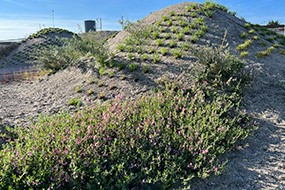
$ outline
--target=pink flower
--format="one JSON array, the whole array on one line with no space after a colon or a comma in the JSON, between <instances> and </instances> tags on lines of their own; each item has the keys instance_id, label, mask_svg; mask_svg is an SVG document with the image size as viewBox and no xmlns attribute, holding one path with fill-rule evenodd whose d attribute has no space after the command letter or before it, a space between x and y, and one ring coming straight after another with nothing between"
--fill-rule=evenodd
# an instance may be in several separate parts
<instances>
[{"instance_id":1,"label":"pink flower","mask_svg":"<svg viewBox=\"0 0 285 190\"><path fill-rule=\"evenodd\" d=\"M78 136L77 143L75 144L79 145L81 142L81 138L79 137Z\"/></svg>"},{"instance_id":2,"label":"pink flower","mask_svg":"<svg viewBox=\"0 0 285 190\"><path fill-rule=\"evenodd\" d=\"M205 148L203 151L202 149L202 154L207 154L208 152L207 148L206 150Z\"/></svg>"},{"instance_id":3,"label":"pink flower","mask_svg":"<svg viewBox=\"0 0 285 190\"><path fill-rule=\"evenodd\" d=\"M218 166L214 166L214 168L213 168L215 173L219 172L218 171Z\"/></svg>"}]
</instances>

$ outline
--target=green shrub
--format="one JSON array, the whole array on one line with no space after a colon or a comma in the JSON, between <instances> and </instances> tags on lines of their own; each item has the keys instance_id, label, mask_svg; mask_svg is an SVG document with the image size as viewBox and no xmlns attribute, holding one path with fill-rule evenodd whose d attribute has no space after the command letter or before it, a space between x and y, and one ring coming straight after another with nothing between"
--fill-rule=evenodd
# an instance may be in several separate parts
<instances>
[{"instance_id":1,"label":"green shrub","mask_svg":"<svg viewBox=\"0 0 285 190\"><path fill-rule=\"evenodd\" d=\"M245 23L244 27L248 29L252 26L251 25L250 23Z\"/></svg>"},{"instance_id":2,"label":"green shrub","mask_svg":"<svg viewBox=\"0 0 285 190\"><path fill-rule=\"evenodd\" d=\"M45 36L49 34L56 33L60 34L62 33L66 33L72 36L75 34L70 31L64 29L58 28L44 28L29 36L28 37L27 39L33 39L41 36Z\"/></svg>"},{"instance_id":3,"label":"green shrub","mask_svg":"<svg viewBox=\"0 0 285 190\"><path fill-rule=\"evenodd\" d=\"M209 30L207 25L202 25L201 27L200 25L200 30L202 30L204 32L208 32L208 30Z\"/></svg>"},{"instance_id":4,"label":"green shrub","mask_svg":"<svg viewBox=\"0 0 285 190\"><path fill-rule=\"evenodd\" d=\"M195 177L203 178L213 174L219 173L223 164L218 159L224 152L231 150L237 141L243 139L248 135L250 130L247 117L239 112L231 100L234 95L220 94L216 95L212 94L210 99L206 97L207 87L188 89L170 87L165 90L152 95L143 97L137 100L124 99L120 95L114 100L103 105L96 105L73 114L59 114L51 117L43 116L39 118L37 123L29 128L17 128L13 131L17 138L9 140L0 152L1 161L0 168L0 189L132 189L142 185L155 184L160 189L171 189L189 181ZM98 95L100 99L105 97L103 92Z\"/></svg>"},{"instance_id":5,"label":"green shrub","mask_svg":"<svg viewBox=\"0 0 285 190\"><path fill-rule=\"evenodd\" d=\"M164 56L165 54L166 56L169 50L168 49L168 48L165 47L160 49L160 53Z\"/></svg>"},{"instance_id":6,"label":"green shrub","mask_svg":"<svg viewBox=\"0 0 285 190\"><path fill-rule=\"evenodd\" d=\"M159 27L158 30L162 33L166 32L166 28L164 27Z\"/></svg>"},{"instance_id":7,"label":"green shrub","mask_svg":"<svg viewBox=\"0 0 285 190\"><path fill-rule=\"evenodd\" d=\"M82 102L80 98L72 98L68 101L68 105L79 106L83 105L82 104Z\"/></svg>"},{"instance_id":8,"label":"green shrub","mask_svg":"<svg viewBox=\"0 0 285 190\"><path fill-rule=\"evenodd\" d=\"M200 38L206 33L201 29L200 29L196 31L193 35L198 36L196 37Z\"/></svg>"},{"instance_id":9,"label":"green shrub","mask_svg":"<svg viewBox=\"0 0 285 190\"><path fill-rule=\"evenodd\" d=\"M144 64L143 67L143 72L145 73L149 73L150 69L150 66L148 64Z\"/></svg>"},{"instance_id":10,"label":"green shrub","mask_svg":"<svg viewBox=\"0 0 285 190\"><path fill-rule=\"evenodd\" d=\"M236 49L240 51L241 51L249 47L252 42L252 40L247 40L242 44L238 45Z\"/></svg>"},{"instance_id":11,"label":"green shrub","mask_svg":"<svg viewBox=\"0 0 285 190\"><path fill-rule=\"evenodd\" d=\"M206 66L206 68L205 68L207 72L211 76L216 76L220 74L223 80L227 81L228 80L233 77L235 77L240 76L240 72L244 65L243 63L234 56L229 53L229 50L222 46L211 48L213 47L206 47L200 48L198 49L193 46L190 46L190 49L194 56L196 56L201 64Z\"/></svg>"},{"instance_id":12,"label":"green shrub","mask_svg":"<svg viewBox=\"0 0 285 190\"><path fill-rule=\"evenodd\" d=\"M255 31L256 30L252 29L248 31L249 34L253 34Z\"/></svg>"},{"instance_id":13,"label":"green shrub","mask_svg":"<svg viewBox=\"0 0 285 190\"><path fill-rule=\"evenodd\" d=\"M190 40L191 40L192 43L196 43L199 38L195 33L194 35L192 35Z\"/></svg>"},{"instance_id":14,"label":"green shrub","mask_svg":"<svg viewBox=\"0 0 285 190\"><path fill-rule=\"evenodd\" d=\"M69 66L80 66L80 58L88 54L95 58L97 64L104 66L107 64L107 60L111 57L107 47L106 48L103 41L98 39L98 34L95 32L90 32L79 38L76 36L71 39L67 39L63 42L63 46L48 46L38 50L34 57L38 63L42 64L45 69L50 69L56 71L65 68Z\"/></svg>"},{"instance_id":15,"label":"green shrub","mask_svg":"<svg viewBox=\"0 0 285 190\"><path fill-rule=\"evenodd\" d=\"M150 47L148 50L148 53L151 54L155 53L155 51L154 47Z\"/></svg>"},{"instance_id":16,"label":"green shrub","mask_svg":"<svg viewBox=\"0 0 285 190\"><path fill-rule=\"evenodd\" d=\"M172 36L168 33L167 32L164 36L164 39L170 39L171 37Z\"/></svg>"},{"instance_id":17,"label":"green shrub","mask_svg":"<svg viewBox=\"0 0 285 190\"><path fill-rule=\"evenodd\" d=\"M248 52L246 51L242 51L240 54L241 57L247 57L248 56Z\"/></svg>"},{"instance_id":18,"label":"green shrub","mask_svg":"<svg viewBox=\"0 0 285 190\"><path fill-rule=\"evenodd\" d=\"M189 26L191 29L197 29L198 27L197 23L195 22L191 22Z\"/></svg>"},{"instance_id":19,"label":"green shrub","mask_svg":"<svg viewBox=\"0 0 285 190\"><path fill-rule=\"evenodd\" d=\"M205 11L213 9L216 5L214 2L210 1L208 1L208 0L204 2L203 5L203 10L205 10Z\"/></svg>"},{"instance_id":20,"label":"green shrub","mask_svg":"<svg viewBox=\"0 0 285 190\"><path fill-rule=\"evenodd\" d=\"M100 76L104 76L106 72L106 67L101 67L99 70L99 72Z\"/></svg>"},{"instance_id":21,"label":"green shrub","mask_svg":"<svg viewBox=\"0 0 285 190\"><path fill-rule=\"evenodd\" d=\"M163 16L162 19L162 21L166 21L170 20L170 17L166 16Z\"/></svg>"},{"instance_id":22,"label":"green shrub","mask_svg":"<svg viewBox=\"0 0 285 190\"><path fill-rule=\"evenodd\" d=\"M198 25L204 25L205 23L204 22L204 18L203 17L199 17L197 18L196 18L194 22Z\"/></svg>"},{"instance_id":23,"label":"green shrub","mask_svg":"<svg viewBox=\"0 0 285 190\"><path fill-rule=\"evenodd\" d=\"M170 20L165 21L167 22L167 26L172 26L173 25L173 21L171 20Z\"/></svg>"},{"instance_id":24,"label":"green shrub","mask_svg":"<svg viewBox=\"0 0 285 190\"><path fill-rule=\"evenodd\" d=\"M173 56L175 59L179 59L182 58L183 55L180 49L173 49L171 52Z\"/></svg>"},{"instance_id":25,"label":"green shrub","mask_svg":"<svg viewBox=\"0 0 285 190\"><path fill-rule=\"evenodd\" d=\"M125 51L130 53L135 51L135 47L132 45L126 45L125 47Z\"/></svg>"},{"instance_id":26,"label":"green shrub","mask_svg":"<svg viewBox=\"0 0 285 190\"><path fill-rule=\"evenodd\" d=\"M154 39L158 39L160 36L158 32L156 31L155 30L152 34Z\"/></svg>"},{"instance_id":27,"label":"green shrub","mask_svg":"<svg viewBox=\"0 0 285 190\"><path fill-rule=\"evenodd\" d=\"M253 38L255 40L259 40L259 38L256 34Z\"/></svg>"},{"instance_id":28,"label":"green shrub","mask_svg":"<svg viewBox=\"0 0 285 190\"><path fill-rule=\"evenodd\" d=\"M263 41L259 44L263 47L266 47L267 45L267 43Z\"/></svg>"},{"instance_id":29,"label":"green shrub","mask_svg":"<svg viewBox=\"0 0 285 190\"><path fill-rule=\"evenodd\" d=\"M158 53L154 53L152 57L152 62L154 63L158 63L160 61L160 57Z\"/></svg>"},{"instance_id":30,"label":"green shrub","mask_svg":"<svg viewBox=\"0 0 285 190\"><path fill-rule=\"evenodd\" d=\"M275 38L274 37L270 37L266 39L268 40L268 41L272 43L274 42Z\"/></svg>"},{"instance_id":31,"label":"green shrub","mask_svg":"<svg viewBox=\"0 0 285 190\"><path fill-rule=\"evenodd\" d=\"M155 26L159 27L162 26L162 21L156 21L155 24Z\"/></svg>"},{"instance_id":32,"label":"green shrub","mask_svg":"<svg viewBox=\"0 0 285 190\"><path fill-rule=\"evenodd\" d=\"M178 33L178 31L179 31L177 27L174 26L170 28L171 32L174 33Z\"/></svg>"},{"instance_id":33,"label":"green shrub","mask_svg":"<svg viewBox=\"0 0 285 190\"><path fill-rule=\"evenodd\" d=\"M191 34L190 33L190 27L188 26L186 27L184 27L183 30L182 30L185 35Z\"/></svg>"},{"instance_id":34,"label":"green shrub","mask_svg":"<svg viewBox=\"0 0 285 190\"><path fill-rule=\"evenodd\" d=\"M169 47L171 48L176 47L177 43L175 42L177 41L171 40L169 42Z\"/></svg>"},{"instance_id":35,"label":"green shrub","mask_svg":"<svg viewBox=\"0 0 285 190\"><path fill-rule=\"evenodd\" d=\"M185 20L181 19L179 22L179 26L183 28L186 26L187 26L187 22Z\"/></svg>"},{"instance_id":36,"label":"green shrub","mask_svg":"<svg viewBox=\"0 0 285 190\"><path fill-rule=\"evenodd\" d=\"M130 71L132 72L138 69L139 65L135 63L130 63L132 64L128 64L130 65L128 66Z\"/></svg>"},{"instance_id":37,"label":"green shrub","mask_svg":"<svg viewBox=\"0 0 285 190\"><path fill-rule=\"evenodd\" d=\"M84 90L83 89L82 85L78 85L80 86L76 86L74 90L76 91L74 92L80 93Z\"/></svg>"},{"instance_id":38,"label":"green shrub","mask_svg":"<svg viewBox=\"0 0 285 190\"><path fill-rule=\"evenodd\" d=\"M188 6L186 6L186 9L190 9L190 11L193 10L197 10L199 7L199 3L192 3Z\"/></svg>"},{"instance_id":39,"label":"green shrub","mask_svg":"<svg viewBox=\"0 0 285 190\"><path fill-rule=\"evenodd\" d=\"M256 54L256 57L261 58L265 57L269 55L273 52L275 48L273 47L274 46L270 47L267 49Z\"/></svg>"},{"instance_id":40,"label":"green shrub","mask_svg":"<svg viewBox=\"0 0 285 190\"><path fill-rule=\"evenodd\" d=\"M283 49L284 50L280 50L280 54L285 55L285 50Z\"/></svg>"},{"instance_id":41,"label":"green shrub","mask_svg":"<svg viewBox=\"0 0 285 190\"><path fill-rule=\"evenodd\" d=\"M182 44L181 47L183 50L188 51L190 46L189 43L186 42Z\"/></svg>"},{"instance_id":42,"label":"green shrub","mask_svg":"<svg viewBox=\"0 0 285 190\"><path fill-rule=\"evenodd\" d=\"M157 46L163 46L163 40L161 39L157 39L155 42Z\"/></svg>"},{"instance_id":43,"label":"green shrub","mask_svg":"<svg viewBox=\"0 0 285 190\"><path fill-rule=\"evenodd\" d=\"M245 39L246 37L247 39L247 34L248 33L244 32L241 34L241 38Z\"/></svg>"},{"instance_id":44,"label":"green shrub","mask_svg":"<svg viewBox=\"0 0 285 190\"><path fill-rule=\"evenodd\" d=\"M87 92L87 96L89 96L93 94L94 94L94 90L93 89L89 89Z\"/></svg>"},{"instance_id":45,"label":"green shrub","mask_svg":"<svg viewBox=\"0 0 285 190\"><path fill-rule=\"evenodd\" d=\"M108 74L109 78L113 78L115 74L115 71L113 70L109 70Z\"/></svg>"},{"instance_id":46,"label":"green shrub","mask_svg":"<svg viewBox=\"0 0 285 190\"><path fill-rule=\"evenodd\" d=\"M128 60L131 61L135 60L136 58L136 57L133 53L129 53L128 56Z\"/></svg>"},{"instance_id":47,"label":"green shrub","mask_svg":"<svg viewBox=\"0 0 285 190\"><path fill-rule=\"evenodd\" d=\"M280 44L284 46L285 46L285 39L284 35L281 39Z\"/></svg>"},{"instance_id":48,"label":"green shrub","mask_svg":"<svg viewBox=\"0 0 285 190\"><path fill-rule=\"evenodd\" d=\"M213 12L211 10L207 10L206 12L205 10L205 15L210 18L214 17L213 16Z\"/></svg>"},{"instance_id":49,"label":"green shrub","mask_svg":"<svg viewBox=\"0 0 285 190\"><path fill-rule=\"evenodd\" d=\"M181 31L180 33L176 35L177 40L179 41L183 41L184 39L184 35Z\"/></svg>"},{"instance_id":50,"label":"green shrub","mask_svg":"<svg viewBox=\"0 0 285 190\"><path fill-rule=\"evenodd\" d=\"M145 53L141 55L141 60L144 61L148 60L149 59L149 55Z\"/></svg>"},{"instance_id":51,"label":"green shrub","mask_svg":"<svg viewBox=\"0 0 285 190\"><path fill-rule=\"evenodd\" d=\"M169 17L170 15L171 17L175 15L175 11L170 11L169 13Z\"/></svg>"},{"instance_id":52,"label":"green shrub","mask_svg":"<svg viewBox=\"0 0 285 190\"><path fill-rule=\"evenodd\" d=\"M275 43L276 44L273 44L274 49L275 48L279 48L280 47L279 44Z\"/></svg>"}]
</instances>

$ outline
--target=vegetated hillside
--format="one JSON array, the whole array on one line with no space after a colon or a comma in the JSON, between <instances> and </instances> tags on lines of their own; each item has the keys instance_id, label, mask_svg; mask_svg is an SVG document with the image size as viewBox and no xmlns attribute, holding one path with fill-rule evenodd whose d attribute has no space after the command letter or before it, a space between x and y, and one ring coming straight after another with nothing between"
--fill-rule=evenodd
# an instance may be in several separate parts
<instances>
[{"instance_id":1,"label":"vegetated hillside","mask_svg":"<svg viewBox=\"0 0 285 190\"><path fill-rule=\"evenodd\" d=\"M65 38L69 38L73 37L74 34L71 32L63 29L53 28L45 28L32 35L31 35L25 40L24 40L20 43L18 47L11 52L0 60L0 74L5 74L3 73L10 74L16 72L27 70L28 70L36 66L35 62L35 58L34 56L36 52L42 48L44 48L53 45L62 45L62 39Z\"/></svg>"},{"instance_id":2,"label":"vegetated hillside","mask_svg":"<svg viewBox=\"0 0 285 190\"><path fill-rule=\"evenodd\" d=\"M229 166L234 172L205 182L197 180L192 184L192 178L201 178L220 173L222 166L219 158L227 151L231 150L239 140L246 138L252 128L247 116L239 108L245 80L249 75L253 81L251 86L247 89L243 107L245 111L272 127L268 120L278 120L269 114L264 119L262 113L268 110L268 105L282 113L284 100L278 95L282 90L282 82L284 71L284 38L260 27L246 22L236 17L223 6L208 2L202 5L195 3L184 3L171 6L150 15L138 23L131 24L125 23L126 29L104 43L94 43L92 34L80 41L74 41L62 50L57 47L44 55L52 55L55 51L61 53L53 57L43 57L45 68L54 69L55 74L41 78L39 81L16 83L1 86L0 117L13 125L14 120L27 126L27 118L33 118L42 113L52 114L70 109L73 114L64 114L34 119L39 122L20 133L14 145L4 147L12 154L0 154L7 163L0 174L0 187L7 185L13 187L99 189L126 189L151 187L160 189L179 188L188 182L196 189L235 189L251 187L260 188L263 184L256 183L256 179L251 177L252 173L245 171L240 175L238 171L241 166L250 166L241 160L234 160ZM265 143L259 140L265 137L257 133L255 137L265 147ZM276 180L268 183L277 186L283 183ZM269 102L273 94L278 102ZM265 157L260 153L260 158L251 158L260 161ZM43 155L42 147L50 147ZM250 152L246 152L246 158L253 157ZM10 181L12 175L18 180ZM99 103L111 99L115 100L110 102ZM255 152L260 152L255 143ZM24 146L22 139L30 146ZM78 68L70 68L69 63ZM264 87L271 90L264 92ZM90 68L88 74L83 73ZM8 141L15 139L7 137ZM105 48L111 49L109 53ZM80 109L84 111L73 112Z\"/></svg>"},{"instance_id":3,"label":"vegetated hillside","mask_svg":"<svg viewBox=\"0 0 285 190\"><path fill-rule=\"evenodd\" d=\"M137 64L141 69L135 76L145 75L141 71L146 67L151 67L150 72L143 79L148 78L150 82L154 81L164 75L171 78L176 78L182 71L186 72L187 69L191 70L200 65L195 63L196 61L200 62L204 57L199 57L193 50L208 46L212 48L221 46L228 47L229 51L242 59L246 64L251 61L258 62L262 62L267 59L274 59L278 62L284 58L284 46L285 41L283 37L261 27L256 25L252 25L238 18L231 14L226 12L224 7L211 9L203 8L191 9L190 7L194 4L184 3L183 4L175 5L154 13L144 19L139 23L120 33L113 39L109 41L111 50L115 51L119 60L126 60L126 64ZM139 28L141 32L137 33L133 32L134 28ZM273 58L267 58L272 52ZM246 66L252 66L250 63Z\"/></svg>"}]
</instances>

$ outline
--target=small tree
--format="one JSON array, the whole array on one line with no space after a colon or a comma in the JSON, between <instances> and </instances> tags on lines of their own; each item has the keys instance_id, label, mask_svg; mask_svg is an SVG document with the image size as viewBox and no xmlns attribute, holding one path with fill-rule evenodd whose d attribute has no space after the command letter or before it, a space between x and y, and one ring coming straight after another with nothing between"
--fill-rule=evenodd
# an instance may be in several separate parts
<instances>
[{"instance_id":1,"label":"small tree","mask_svg":"<svg viewBox=\"0 0 285 190\"><path fill-rule=\"evenodd\" d=\"M267 25L267 26L276 27L280 25L280 22L277 20L273 21L275 20L270 20Z\"/></svg>"}]
</instances>

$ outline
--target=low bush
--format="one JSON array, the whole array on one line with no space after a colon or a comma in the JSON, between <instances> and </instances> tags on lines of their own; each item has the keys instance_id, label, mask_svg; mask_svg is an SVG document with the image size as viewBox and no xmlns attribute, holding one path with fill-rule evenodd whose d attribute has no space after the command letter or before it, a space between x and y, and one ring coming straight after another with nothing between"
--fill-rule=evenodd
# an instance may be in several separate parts
<instances>
[{"instance_id":1,"label":"low bush","mask_svg":"<svg viewBox=\"0 0 285 190\"><path fill-rule=\"evenodd\" d=\"M275 48L272 46L263 51L257 53L256 56L257 58L261 58L265 57L269 55L273 52Z\"/></svg>"},{"instance_id":2,"label":"low bush","mask_svg":"<svg viewBox=\"0 0 285 190\"><path fill-rule=\"evenodd\" d=\"M236 57L230 54L229 50L226 46L222 45L221 46L215 47L206 47L198 48L194 46L190 46L190 50L193 54L195 56L199 59L199 61L202 65L206 65L205 70L208 74L210 78L214 77L218 75L221 75L223 81L226 81L233 77L238 77L241 73L241 69L243 68L244 64Z\"/></svg>"},{"instance_id":3,"label":"low bush","mask_svg":"<svg viewBox=\"0 0 285 190\"><path fill-rule=\"evenodd\" d=\"M66 33L72 36L73 34L74 36L74 33L65 29L59 28L44 28L29 36L28 37L27 39L31 39L36 38L41 36L50 34L51 33L58 33L58 34L62 33Z\"/></svg>"},{"instance_id":4,"label":"low bush","mask_svg":"<svg viewBox=\"0 0 285 190\"><path fill-rule=\"evenodd\" d=\"M95 58L97 64L104 66L107 64L107 60L110 58L110 54L108 50L104 45L104 41L99 41L96 32L90 32L80 38L75 36L71 39L67 39L63 41L63 46L48 46L38 51L35 56L36 61L41 64L46 69L51 69L55 71L65 68L69 66L79 66L81 58L87 55L91 56Z\"/></svg>"},{"instance_id":5,"label":"low bush","mask_svg":"<svg viewBox=\"0 0 285 190\"><path fill-rule=\"evenodd\" d=\"M195 177L205 177L219 172L223 163L219 162L219 156L232 148L237 141L246 137L251 129L247 123L248 119L245 115L238 113L237 106L232 100L235 95L219 94L212 93L209 98L212 85L208 86L204 82L196 88L188 89L178 86L168 87L163 91L135 100L124 99L120 94L111 102L104 105L95 105L73 114L61 114L50 117L44 116L40 117L37 123L28 128L17 128L13 130L16 135L5 144L0 152L0 189L19 189L129 189L150 184L156 184L161 189L168 189L183 182L187 182Z\"/></svg>"},{"instance_id":6,"label":"low bush","mask_svg":"<svg viewBox=\"0 0 285 190\"><path fill-rule=\"evenodd\" d=\"M179 49L173 49L171 52L173 56L175 59L179 59L183 57L183 54L181 50Z\"/></svg>"},{"instance_id":7,"label":"low bush","mask_svg":"<svg viewBox=\"0 0 285 190\"><path fill-rule=\"evenodd\" d=\"M249 47L252 42L252 40L247 40L242 44L238 45L236 49L240 51L244 50Z\"/></svg>"}]
</instances>

